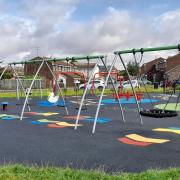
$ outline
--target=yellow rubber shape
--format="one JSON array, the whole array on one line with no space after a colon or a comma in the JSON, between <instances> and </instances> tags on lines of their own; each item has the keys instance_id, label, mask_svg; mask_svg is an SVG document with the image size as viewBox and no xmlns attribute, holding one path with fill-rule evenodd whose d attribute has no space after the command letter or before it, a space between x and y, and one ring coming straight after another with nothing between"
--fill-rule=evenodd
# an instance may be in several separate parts
<instances>
[{"instance_id":1,"label":"yellow rubber shape","mask_svg":"<svg viewBox=\"0 0 180 180\"><path fill-rule=\"evenodd\" d=\"M60 114L58 113L46 112L48 113L38 113L44 116L48 116Z\"/></svg>"},{"instance_id":2,"label":"yellow rubber shape","mask_svg":"<svg viewBox=\"0 0 180 180\"><path fill-rule=\"evenodd\" d=\"M180 134L180 130L176 130L164 128L156 128L158 129L153 129L153 131L167 132L172 132L173 133Z\"/></svg>"},{"instance_id":3,"label":"yellow rubber shape","mask_svg":"<svg viewBox=\"0 0 180 180\"><path fill-rule=\"evenodd\" d=\"M157 143L164 143L170 141L166 139L162 139L150 138L144 137L140 135L136 134L130 134L125 136L133 140L142 142Z\"/></svg>"},{"instance_id":4,"label":"yellow rubber shape","mask_svg":"<svg viewBox=\"0 0 180 180\"><path fill-rule=\"evenodd\" d=\"M42 122L53 123L57 123L61 121L56 121L45 119L41 119L37 121Z\"/></svg>"},{"instance_id":5,"label":"yellow rubber shape","mask_svg":"<svg viewBox=\"0 0 180 180\"><path fill-rule=\"evenodd\" d=\"M74 127L76 125L74 124L73 124L65 122L58 122L60 123L55 123L60 126ZM78 126L84 126L82 124L78 124Z\"/></svg>"},{"instance_id":6,"label":"yellow rubber shape","mask_svg":"<svg viewBox=\"0 0 180 180\"><path fill-rule=\"evenodd\" d=\"M6 114L0 114L0 117L9 116Z\"/></svg>"}]
</instances>

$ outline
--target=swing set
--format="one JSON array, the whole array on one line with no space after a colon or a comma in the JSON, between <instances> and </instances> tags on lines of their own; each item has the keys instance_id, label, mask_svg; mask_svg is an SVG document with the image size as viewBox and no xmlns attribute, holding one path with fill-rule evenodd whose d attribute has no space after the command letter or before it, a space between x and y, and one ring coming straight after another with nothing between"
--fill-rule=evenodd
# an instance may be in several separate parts
<instances>
[{"instance_id":1,"label":"swing set","mask_svg":"<svg viewBox=\"0 0 180 180\"><path fill-rule=\"evenodd\" d=\"M108 70L103 59L101 59L108 73L107 74L105 82L101 93L97 107L93 125L92 133L95 133L96 126L101 104L105 89L106 89L109 78L110 78L114 88L116 95L118 99L118 103L120 108L121 114L124 123L125 122L126 122L122 108L121 102L119 98L118 93L114 85L111 75L112 70L114 65L117 60L117 58L118 56L127 74L131 87L132 91L132 95L134 96L138 111L138 112L140 123L142 126L143 124L142 116L155 117L170 117L177 116L177 113L175 109L175 111L171 111L163 109L164 110L154 109L154 107L151 98L144 83L143 83L146 92L151 101L151 104L153 107L152 109L142 109L140 106L140 100L139 102L140 96L138 98L138 94L136 93L134 88L132 82L129 72L122 57L122 54L128 54L130 53L134 55L135 62L139 64L141 63L143 56L144 53L147 52L159 51L166 50L173 50L177 49L180 53L180 45L175 45L171 46L167 46L151 48L132 49L128 50L116 51L114 53L114 58L110 67ZM80 115L81 109L80 107L75 124L75 129L77 129ZM141 57L139 62L138 63L135 54L140 52L141 53ZM86 93L87 89L87 87L84 92L84 94L82 98L81 104L83 104L84 97ZM177 105L179 100L180 92L179 93L176 104ZM91 76L87 84L89 84L92 78ZM169 102L168 100L167 104Z\"/></svg>"},{"instance_id":2,"label":"swing set","mask_svg":"<svg viewBox=\"0 0 180 180\"><path fill-rule=\"evenodd\" d=\"M23 119L26 106L28 106L28 110L31 111L31 109L29 105L28 100L30 94L34 83L39 74L39 73L43 66L47 66L47 67L53 78L55 82L57 82L57 77L56 75L49 64L51 62L63 61L67 61L84 60L88 60L88 62L92 59L100 59L105 57L101 55L97 56L99 55L95 56L88 56L74 57L68 58L70 57L63 58L59 58L57 59L53 58L45 59L45 58L40 60L26 61L17 62L9 63L4 69L0 77L0 79L1 79L3 75L9 67L12 68L12 69L18 80L18 81L22 88L25 96L25 98L21 113L20 120L22 120ZM30 84L30 88L29 86L28 91L27 93L21 81L20 80L18 73L15 70L13 66L14 65L20 64L22 65L26 64L30 64L33 63L38 63L39 65L35 74ZM48 98L48 101L52 103L56 103L58 101L59 97L59 95L53 92L52 92ZM56 83L57 87L60 94L61 95L64 106L63 106L65 110L67 115L69 114L68 109L66 105L64 96L62 91L58 83ZM96 66L97 68L97 65ZM84 78L85 80L85 77Z\"/></svg>"},{"instance_id":3,"label":"swing set","mask_svg":"<svg viewBox=\"0 0 180 180\"><path fill-rule=\"evenodd\" d=\"M173 110L165 110L165 108L163 109L154 109L154 105L152 101L152 99L144 83L142 77L141 80L145 89L146 93L151 101L152 109L144 109L140 108L140 103L139 105L138 97L132 84L132 79L131 81L130 75L122 57L122 54L125 54L132 53L134 57L135 63L135 64L139 66L142 61L143 57L143 54L146 52L158 51L167 50L172 50L177 49L180 53L180 45L176 45L178 46L167 46L163 47L147 48L135 49L119 51L115 51L114 54L118 56L120 56L119 57L124 68L128 76L128 78L130 81L131 86L133 93L133 94L135 98L138 109L141 124L143 123L142 121L141 114L142 116L155 117L161 118L164 117L172 117L177 116L177 114L176 110L172 111ZM140 61L138 62L136 57L136 53L141 53ZM177 106L179 99L180 93L180 91L177 99L176 106ZM169 102L171 97L170 97L168 101L167 102L165 107L166 107Z\"/></svg>"},{"instance_id":4,"label":"swing set","mask_svg":"<svg viewBox=\"0 0 180 180\"><path fill-rule=\"evenodd\" d=\"M30 61L26 61L10 63L5 68L2 73L0 77L0 80L8 67L12 68L13 71L17 78L19 83L22 88L25 95L25 98L21 114L20 120L22 120L24 116L24 112L27 105L30 112L31 110L28 102L28 98L32 89L34 83L39 73L43 66L43 65L47 65L48 69L52 75L56 83L57 81L57 77L53 71L49 64L50 62L63 61L67 60L67 63L70 59L72 61L77 60L88 60L88 64L90 59L97 59L101 60L102 63L105 68L106 79L102 90L99 99L95 115L93 126L92 133L95 133L96 125L104 93L108 83L109 78L111 82L115 93L115 97L117 98L119 109L120 110L123 122L125 123L126 121L122 107L121 102L121 97L125 95L128 99L130 96L134 96L136 104L138 111L139 119L142 126L143 124L142 116L155 117L170 117L177 116L177 114L176 110L172 111L163 109L162 110L158 109L154 109L154 105L153 104L151 100L151 102L152 108L150 109L145 109L141 108L140 103L141 95L140 93L138 98L138 93L135 92L130 75L124 61L122 57L123 54L133 54L136 64L139 65L142 61L144 52L149 52L167 50L179 50L180 53L180 45L175 45L171 46L167 46L151 48L132 49L128 50L116 51L114 53L114 58L111 62L111 64L110 68L107 68L106 63L107 56L99 55L101 56L87 56L67 58L55 59L50 59L52 58ZM112 76L113 68L118 57L126 72L131 86L132 92L131 94L126 93L126 94L118 93L117 89L115 87ZM13 66L13 65L20 64L27 64L29 63L39 63L39 66L33 78L27 93L26 92L24 87L18 75ZM92 72L88 77L82 98L79 107L75 124L75 129L77 129L81 112L85 99L88 88L89 85L92 80L95 73L98 65L96 64ZM58 83L57 82L57 87L61 95L62 99L64 103L65 104L65 102L64 96L60 87ZM139 63L137 60L135 55L138 53L141 53L141 57ZM147 95L148 95L149 99L152 100L150 95L148 92L146 87L144 83L143 83ZM176 102L176 108L179 101L180 97L180 91ZM65 105L64 106L67 115L69 114L68 110L66 105ZM171 96L167 102L167 104L169 103ZM52 96L57 96L54 94L52 94ZM52 102L54 102L51 98Z\"/></svg>"}]
</instances>

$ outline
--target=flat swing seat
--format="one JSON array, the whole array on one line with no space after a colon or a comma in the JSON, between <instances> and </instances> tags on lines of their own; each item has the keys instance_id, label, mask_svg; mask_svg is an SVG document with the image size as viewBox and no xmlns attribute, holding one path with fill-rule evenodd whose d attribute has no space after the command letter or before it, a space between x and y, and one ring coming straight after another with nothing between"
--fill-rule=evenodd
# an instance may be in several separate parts
<instances>
[{"instance_id":1,"label":"flat swing seat","mask_svg":"<svg viewBox=\"0 0 180 180\"><path fill-rule=\"evenodd\" d=\"M55 96L53 92L51 93L50 94L48 98L48 100L50 103L54 103L53 104L58 102L59 98L59 96Z\"/></svg>"},{"instance_id":2,"label":"flat swing seat","mask_svg":"<svg viewBox=\"0 0 180 180\"><path fill-rule=\"evenodd\" d=\"M176 111L170 110L156 109L144 109L146 110L141 110L140 113L142 116L145 116L157 118L174 117L178 115Z\"/></svg>"}]
</instances>

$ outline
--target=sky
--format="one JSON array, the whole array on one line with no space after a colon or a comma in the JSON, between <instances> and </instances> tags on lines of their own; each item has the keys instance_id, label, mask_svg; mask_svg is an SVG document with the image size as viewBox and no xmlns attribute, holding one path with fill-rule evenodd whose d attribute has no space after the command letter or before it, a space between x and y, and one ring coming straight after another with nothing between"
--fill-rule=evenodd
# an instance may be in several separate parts
<instances>
[{"instance_id":1,"label":"sky","mask_svg":"<svg viewBox=\"0 0 180 180\"><path fill-rule=\"evenodd\" d=\"M0 58L5 63L24 60L27 60L37 55L37 47L39 47L38 55L57 58L84 55L96 55L101 54L108 55L110 63L114 51L134 48L155 47L155 46L180 44L180 0L88 0L28 0L0 0ZM169 56L178 51L168 52L152 52L145 56L145 61L161 56Z\"/></svg>"}]
</instances>

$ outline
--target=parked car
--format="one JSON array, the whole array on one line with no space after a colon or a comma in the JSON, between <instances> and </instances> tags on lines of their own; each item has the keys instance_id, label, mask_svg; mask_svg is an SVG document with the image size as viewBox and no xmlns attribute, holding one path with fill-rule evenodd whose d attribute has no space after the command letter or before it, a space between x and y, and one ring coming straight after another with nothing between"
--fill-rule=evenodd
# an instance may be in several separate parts
<instances>
[{"instance_id":1,"label":"parked car","mask_svg":"<svg viewBox=\"0 0 180 180\"><path fill-rule=\"evenodd\" d=\"M95 80L93 81L92 81L88 84L90 85L87 85L89 90L90 88L91 90L91 88L94 84L94 88L97 89L102 90L104 85L104 81L102 80ZM84 84L80 84L79 87L79 89L85 89L85 85Z\"/></svg>"},{"instance_id":2,"label":"parked car","mask_svg":"<svg viewBox=\"0 0 180 180\"><path fill-rule=\"evenodd\" d=\"M131 86L129 79L128 81L124 81L122 84L122 86L124 89L128 89L132 87ZM139 88L140 87L138 81L139 80L131 80L133 88ZM120 84L119 85L118 83L117 88L120 88Z\"/></svg>"},{"instance_id":3,"label":"parked car","mask_svg":"<svg viewBox=\"0 0 180 180\"><path fill-rule=\"evenodd\" d=\"M144 85L148 84L146 85L152 85L152 82L148 80L138 80L139 85L141 85L146 84Z\"/></svg>"}]
</instances>

